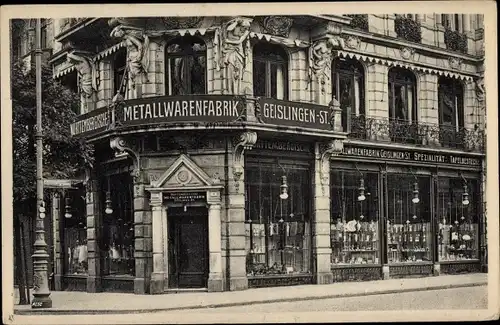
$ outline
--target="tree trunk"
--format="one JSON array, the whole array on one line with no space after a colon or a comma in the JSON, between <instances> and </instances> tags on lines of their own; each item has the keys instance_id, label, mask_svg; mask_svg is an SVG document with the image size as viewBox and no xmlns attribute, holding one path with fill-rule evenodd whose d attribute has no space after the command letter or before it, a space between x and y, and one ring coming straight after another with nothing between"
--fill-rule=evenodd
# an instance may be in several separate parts
<instances>
[{"instance_id":1,"label":"tree trunk","mask_svg":"<svg viewBox=\"0 0 500 325\"><path fill-rule=\"evenodd\" d=\"M14 238L15 242L16 252L15 256L16 260L16 267L15 276L17 281L19 294L19 305L26 305L28 304L26 292L26 287L25 283L26 279L25 277L26 271L23 266L24 266L23 259L23 248L21 242L22 235L20 224L21 222L18 220L19 216L14 216L14 226L15 234Z\"/></svg>"}]
</instances>

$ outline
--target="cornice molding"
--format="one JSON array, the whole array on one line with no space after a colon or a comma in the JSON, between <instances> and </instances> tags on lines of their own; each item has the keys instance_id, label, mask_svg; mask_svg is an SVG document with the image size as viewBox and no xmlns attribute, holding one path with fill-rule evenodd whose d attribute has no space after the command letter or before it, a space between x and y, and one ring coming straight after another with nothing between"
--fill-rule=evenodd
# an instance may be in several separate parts
<instances>
[{"instance_id":1,"label":"cornice molding","mask_svg":"<svg viewBox=\"0 0 500 325\"><path fill-rule=\"evenodd\" d=\"M404 47L412 48L419 51L422 54L430 54L434 57L439 56L437 57L444 58L455 57L463 60L464 61L472 62L476 64L484 60L484 57L474 56L455 52L432 46L415 43L406 41L396 38L386 36L378 35L371 33L357 30L347 27L343 28L343 34L348 35L356 36L363 40L368 40L372 43L382 44L390 46L397 49Z\"/></svg>"}]
</instances>

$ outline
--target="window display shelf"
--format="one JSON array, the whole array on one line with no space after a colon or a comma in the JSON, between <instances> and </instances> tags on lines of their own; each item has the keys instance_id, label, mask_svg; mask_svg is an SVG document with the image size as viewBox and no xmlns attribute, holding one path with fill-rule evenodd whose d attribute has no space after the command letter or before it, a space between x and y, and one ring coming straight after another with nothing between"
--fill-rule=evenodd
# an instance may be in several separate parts
<instances>
[{"instance_id":1,"label":"window display shelf","mask_svg":"<svg viewBox=\"0 0 500 325\"><path fill-rule=\"evenodd\" d=\"M376 253L379 251L376 249L343 249L342 252L352 252L350 253L357 252L365 252Z\"/></svg>"}]
</instances>

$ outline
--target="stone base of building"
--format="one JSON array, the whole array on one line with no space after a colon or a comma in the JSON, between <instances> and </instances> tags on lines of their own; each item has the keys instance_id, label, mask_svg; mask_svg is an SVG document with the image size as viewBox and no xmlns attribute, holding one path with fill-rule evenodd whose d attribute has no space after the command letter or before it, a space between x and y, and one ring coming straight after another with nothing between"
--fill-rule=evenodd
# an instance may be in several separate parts
<instances>
[{"instance_id":1,"label":"stone base of building","mask_svg":"<svg viewBox=\"0 0 500 325\"><path fill-rule=\"evenodd\" d=\"M160 294L164 293L165 277L163 273L153 273L151 276L149 293L152 294Z\"/></svg>"},{"instance_id":2,"label":"stone base of building","mask_svg":"<svg viewBox=\"0 0 500 325\"><path fill-rule=\"evenodd\" d=\"M208 292L220 292L224 291L223 284L223 280L222 275L218 274L210 274L207 282L207 286Z\"/></svg>"},{"instance_id":3,"label":"stone base of building","mask_svg":"<svg viewBox=\"0 0 500 325\"><path fill-rule=\"evenodd\" d=\"M248 288L248 278L246 277L239 277L237 278L230 278L229 281L229 291L237 291L244 290Z\"/></svg>"}]
</instances>

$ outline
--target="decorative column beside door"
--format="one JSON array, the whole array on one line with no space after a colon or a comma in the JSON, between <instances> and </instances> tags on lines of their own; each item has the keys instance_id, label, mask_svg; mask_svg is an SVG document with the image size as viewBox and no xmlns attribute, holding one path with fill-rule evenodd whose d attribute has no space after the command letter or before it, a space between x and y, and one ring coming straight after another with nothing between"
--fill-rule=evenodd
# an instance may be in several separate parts
<instances>
[{"instance_id":1,"label":"decorative column beside door","mask_svg":"<svg viewBox=\"0 0 500 325\"><path fill-rule=\"evenodd\" d=\"M164 232L165 226L167 219L163 212L167 210L162 207L162 192L151 193L150 205L152 212L152 238L153 260L153 267L150 285L150 294L161 294L164 292L165 276L165 260L166 256L164 256L165 245L164 240L166 240Z\"/></svg>"},{"instance_id":2,"label":"decorative column beside door","mask_svg":"<svg viewBox=\"0 0 500 325\"><path fill-rule=\"evenodd\" d=\"M88 265L87 292L100 292L102 289L101 274L101 264L99 244L98 241L101 237L102 216L101 205L99 201L99 185L96 170L88 171L89 179L87 180L86 189L87 230Z\"/></svg>"},{"instance_id":3,"label":"decorative column beside door","mask_svg":"<svg viewBox=\"0 0 500 325\"><path fill-rule=\"evenodd\" d=\"M220 205L221 198L219 190L207 191L207 203L209 204L208 217L209 239L209 265L208 292L223 291L222 266L222 254L221 231L221 203Z\"/></svg>"}]
</instances>

